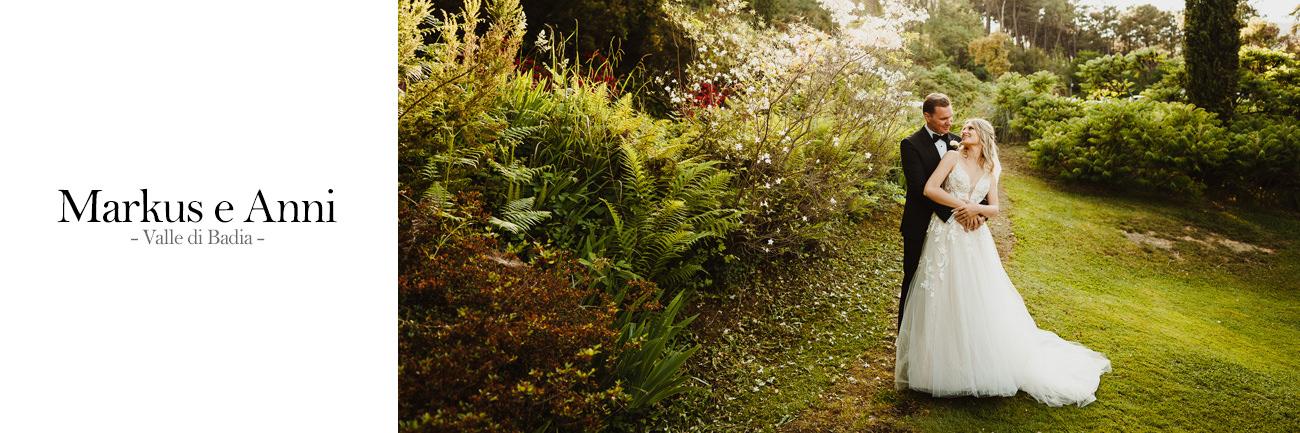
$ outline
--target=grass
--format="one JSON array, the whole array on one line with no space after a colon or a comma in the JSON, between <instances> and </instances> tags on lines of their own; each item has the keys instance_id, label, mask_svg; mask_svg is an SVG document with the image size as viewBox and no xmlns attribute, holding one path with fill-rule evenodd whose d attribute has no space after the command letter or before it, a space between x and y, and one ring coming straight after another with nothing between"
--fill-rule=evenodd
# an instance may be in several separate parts
<instances>
[{"instance_id":1,"label":"grass","mask_svg":"<svg viewBox=\"0 0 1300 433\"><path fill-rule=\"evenodd\" d=\"M1114 371L1103 376L1096 402L1086 407L1048 408L1029 397L936 399L915 392L892 389L892 342L900 255L895 213L848 230L828 258L777 266L702 303L694 336L704 347L689 369L702 380L699 393L675 400L656 429L678 431L1300 431L1300 239L1300 220L1293 215L1217 207L1194 201L1174 202L1115 196L1040 179L1011 162L1002 184L1011 205L1008 231L998 236L1006 267L1039 326L1104 353L1112 360ZM1272 251L1234 252L1217 239L1231 239ZM1124 233L1135 233L1161 242L1136 242ZM1013 161L1024 156L1009 148L1004 158Z\"/></svg>"},{"instance_id":2,"label":"grass","mask_svg":"<svg viewBox=\"0 0 1300 433\"><path fill-rule=\"evenodd\" d=\"M863 354L893 339L893 322L881 320L896 308L897 278L889 274L897 269L902 245L895 241L897 228L861 226L848 227L817 261L789 260L761 269L726 290L695 303L700 316L694 323L692 336L702 349L689 361L688 370L698 379L697 392L678 398L658 416L655 431L772 431L797 419L799 414L823 399L834 385L857 379L848 373L855 367L862 370ZM892 376L880 378L892 382Z\"/></svg>"},{"instance_id":3,"label":"grass","mask_svg":"<svg viewBox=\"0 0 1300 433\"><path fill-rule=\"evenodd\" d=\"M1064 188L1024 174L1011 173L1003 184L1016 205L1011 221L1018 242L1006 266L1039 325L1108 355L1115 370L1104 376L1094 404L1084 408L1050 409L1025 396L999 400L958 399L949 401L926 399L932 409L909 417L906 423L924 431L978 430L1071 431L1110 430L1133 431L1207 431L1228 429L1248 431L1300 431L1300 424L1300 302L1300 256L1293 247L1300 236L1300 221L1287 217L1230 209L1213 209L1197 203L1171 205L1130 198L1100 196ZM1208 246L1194 240L1208 237L1211 232L1240 241L1272 247L1274 253L1236 253L1220 245ZM1147 233L1173 242L1169 249L1135 243L1124 235L1125 231Z\"/></svg>"}]
</instances>

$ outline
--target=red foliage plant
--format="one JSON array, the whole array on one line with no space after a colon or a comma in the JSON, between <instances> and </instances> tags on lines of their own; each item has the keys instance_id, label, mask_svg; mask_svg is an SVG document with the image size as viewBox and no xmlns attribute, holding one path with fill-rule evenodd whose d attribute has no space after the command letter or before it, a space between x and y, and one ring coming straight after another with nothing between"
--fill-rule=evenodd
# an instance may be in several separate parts
<instances>
[{"instance_id":1,"label":"red foliage plant","mask_svg":"<svg viewBox=\"0 0 1300 433\"><path fill-rule=\"evenodd\" d=\"M693 106L705 108L712 107L719 107L724 104L730 92L729 86L716 85L709 82L700 82L696 90L692 92L693 100Z\"/></svg>"},{"instance_id":2,"label":"red foliage plant","mask_svg":"<svg viewBox=\"0 0 1300 433\"><path fill-rule=\"evenodd\" d=\"M618 79L614 72L614 63L607 57L602 54L597 50L589 53L583 60L585 66L581 69L583 73L578 78L581 83L588 85L604 85L611 96L615 97L619 95ZM517 71L528 73L534 82L544 82L548 91L553 85L553 77L551 71L540 62L531 57L525 56L515 60L515 67Z\"/></svg>"},{"instance_id":3,"label":"red foliage plant","mask_svg":"<svg viewBox=\"0 0 1300 433\"><path fill-rule=\"evenodd\" d=\"M433 208L405 203L399 206L399 415L401 431L532 431L542 426L565 431L594 431L602 429L610 415L628 398L619 383L602 383L616 360L606 352L615 345L618 332L611 327L618 308L591 283L573 258L541 251L533 264L523 263L514 255L496 250L495 239L474 228L487 220L475 194L458 197L457 219L437 214Z\"/></svg>"}]
</instances>

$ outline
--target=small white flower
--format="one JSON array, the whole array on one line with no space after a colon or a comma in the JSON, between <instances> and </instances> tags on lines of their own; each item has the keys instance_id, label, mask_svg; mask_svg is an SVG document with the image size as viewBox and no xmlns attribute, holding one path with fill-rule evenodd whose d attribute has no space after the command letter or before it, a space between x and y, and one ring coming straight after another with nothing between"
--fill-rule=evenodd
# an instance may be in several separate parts
<instances>
[{"instance_id":1,"label":"small white flower","mask_svg":"<svg viewBox=\"0 0 1300 433\"><path fill-rule=\"evenodd\" d=\"M837 202L838 201L834 198L831 198L829 202L833 207Z\"/></svg>"},{"instance_id":2,"label":"small white flower","mask_svg":"<svg viewBox=\"0 0 1300 433\"><path fill-rule=\"evenodd\" d=\"M867 152L865 155L866 158L869 159L872 157L872 153L871 152Z\"/></svg>"},{"instance_id":3,"label":"small white flower","mask_svg":"<svg viewBox=\"0 0 1300 433\"><path fill-rule=\"evenodd\" d=\"M537 39L535 44L539 51L544 52L549 52L551 47L550 46L550 39L546 29L542 29L538 34Z\"/></svg>"},{"instance_id":4,"label":"small white flower","mask_svg":"<svg viewBox=\"0 0 1300 433\"><path fill-rule=\"evenodd\" d=\"M772 245L773 243L773 239L769 238L767 241L767 245Z\"/></svg>"}]
</instances>

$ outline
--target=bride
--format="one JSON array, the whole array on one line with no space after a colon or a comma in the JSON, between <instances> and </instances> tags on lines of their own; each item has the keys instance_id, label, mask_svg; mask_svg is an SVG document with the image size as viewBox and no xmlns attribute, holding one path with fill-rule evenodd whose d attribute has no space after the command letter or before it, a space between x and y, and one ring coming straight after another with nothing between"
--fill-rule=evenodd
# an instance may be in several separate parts
<instances>
[{"instance_id":1,"label":"bride","mask_svg":"<svg viewBox=\"0 0 1300 433\"><path fill-rule=\"evenodd\" d=\"M1072 404L1083 406L1094 401L1101 374L1110 371L1110 361L1102 354L1038 328L1003 268L987 224L968 232L954 217L946 222L932 215L916 276L912 282L897 339L896 389L912 388L939 397L966 395L981 396L1013 396L1021 389L1048 406ZM991 218L999 213L998 181L1001 173L993 127L982 118L968 121L961 130L961 149L947 152L925 186L924 195L938 204L956 208L954 214L978 213ZM987 193L988 205L979 204Z\"/></svg>"}]
</instances>

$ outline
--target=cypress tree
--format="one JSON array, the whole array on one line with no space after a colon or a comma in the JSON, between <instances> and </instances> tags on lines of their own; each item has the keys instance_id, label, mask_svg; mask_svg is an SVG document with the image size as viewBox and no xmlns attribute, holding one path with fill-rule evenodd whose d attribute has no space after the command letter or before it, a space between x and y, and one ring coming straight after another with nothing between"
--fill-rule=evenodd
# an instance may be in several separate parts
<instances>
[{"instance_id":1,"label":"cypress tree","mask_svg":"<svg viewBox=\"0 0 1300 433\"><path fill-rule=\"evenodd\" d=\"M1184 84L1189 100L1196 105L1216 114L1226 122L1231 122L1238 85L1238 75L1241 21L1238 16L1238 0L1185 0L1184 49L1188 78Z\"/></svg>"}]
</instances>

